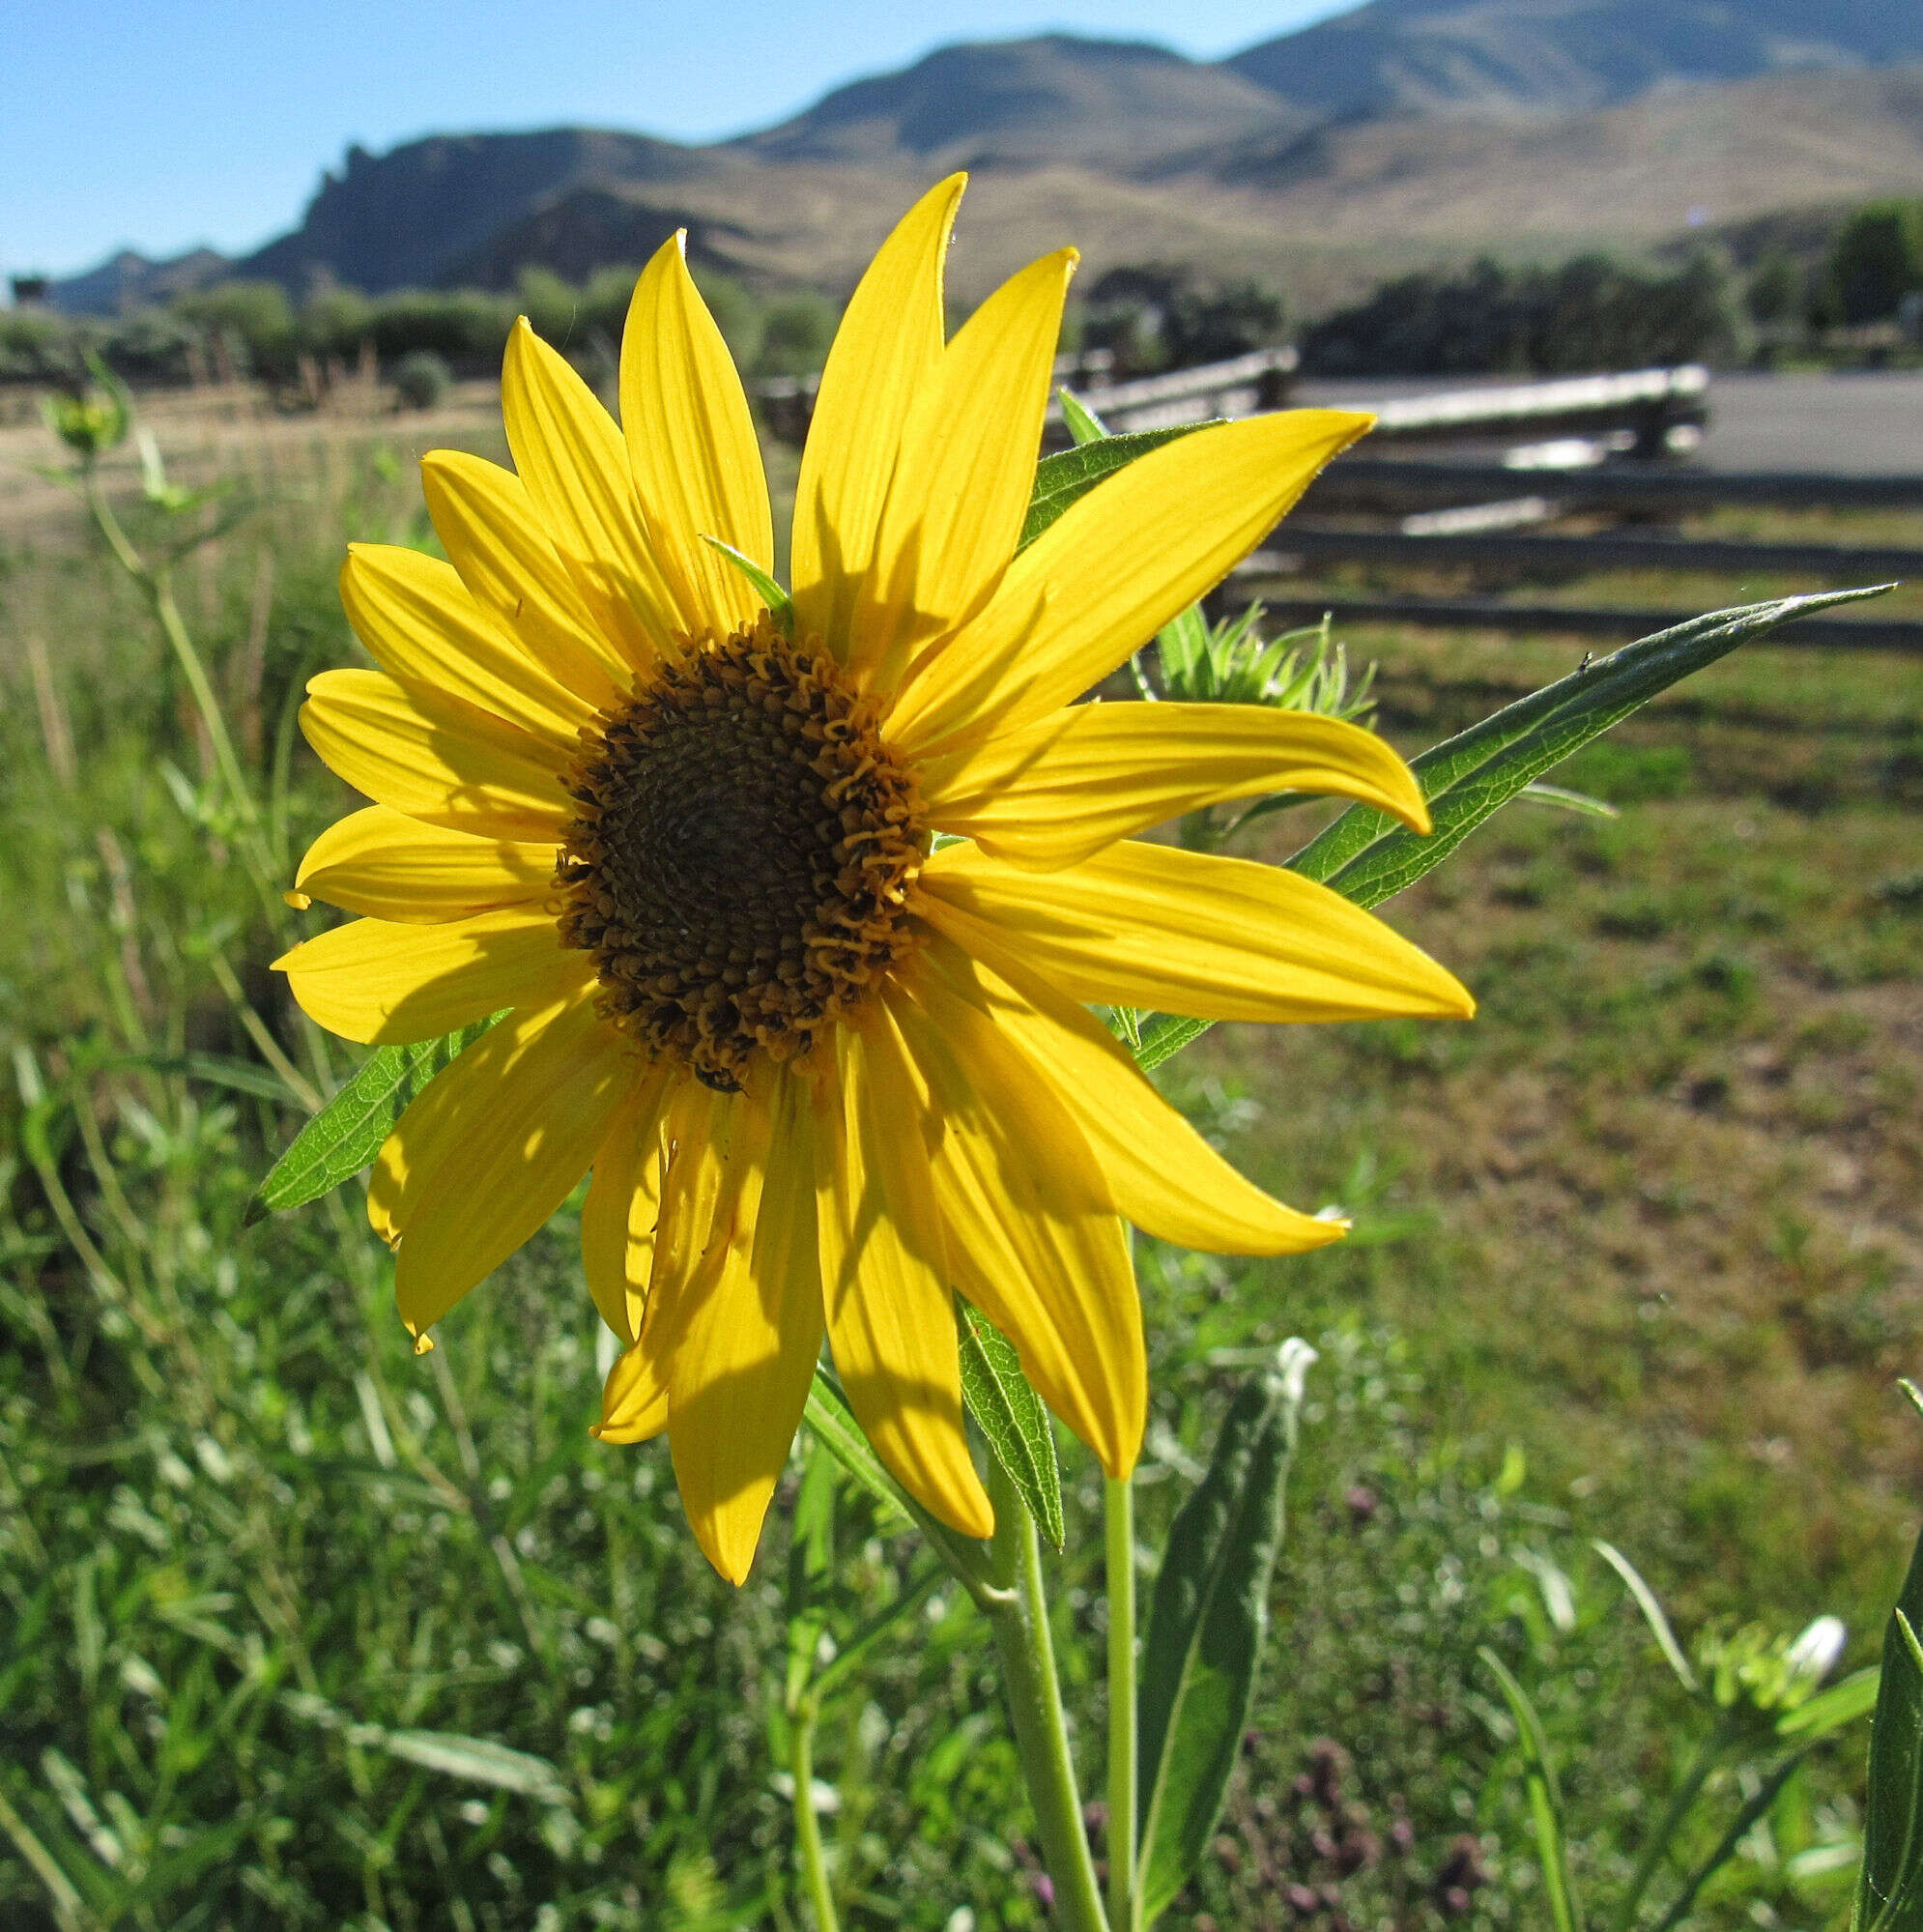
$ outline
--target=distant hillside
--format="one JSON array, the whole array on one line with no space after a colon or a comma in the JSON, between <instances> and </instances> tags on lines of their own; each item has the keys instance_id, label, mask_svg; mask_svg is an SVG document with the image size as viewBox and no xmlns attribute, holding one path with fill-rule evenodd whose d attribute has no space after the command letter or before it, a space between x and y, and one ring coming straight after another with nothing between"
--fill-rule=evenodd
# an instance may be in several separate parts
<instances>
[{"instance_id":1,"label":"distant hillside","mask_svg":"<svg viewBox=\"0 0 1923 1932\"><path fill-rule=\"evenodd\" d=\"M1184 159L1171 179L1201 182L1269 210L1278 227L1292 233L1501 240L1554 235L1649 239L1690 225L1738 223L1772 212L1923 189L1923 63L1875 72L1784 74L1713 88L1654 92L1623 105L1547 120L1386 118L1327 126L1303 136L1255 136Z\"/></svg>"},{"instance_id":2,"label":"distant hillside","mask_svg":"<svg viewBox=\"0 0 1923 1932\"><path fill-rule=\"evenodd\" d=\"M1287 114L1270 94L1221 66L1198 64L1157 45L1049 36L1032 40L942 48L901 72L871 77L835 90L799 116L740 142L740 147L765 160L854 161L878 166L911 166L930 176L954 168L1066 162L1122 173L1179 150L1289 121L1305 127L1309 117Z\"/></svg>"},{"instance_id":3,"label":"distant hillside","mask_svg":"<svg viewBox=\"0 0 1923 1932\"><path fill-rule=\"evenodd\" d=\"M57 305L68 313L110 315L130 307L163 303L176 296L207 285L231 273L232 263L216 250L202 248L158 262L132 249L120 251L88 273L54 283L53 294Z\"/></svg>"},{"instance_id":4,"label":"distant hillside","mask_svg":"<svg viewBox=\"0 0 1923 1932\"><path fill-rule=\"evenodd\" d=\"M380 294L404 286L508 286L532 264L580 281L605 266L637 264L680 226L696 260L763 286L812 285L840 296L916 188L959 165L977 177L950 284L966 301L1029 257L1071 239L1083 248L1087 279L1121 262L1186 261L1217 274L1279 277L1301 309L1349 299L1375 276L1488 250L1537 258L1582 246L1635 246L1682 231L1923 187L1923 0L1373 0L1349 14L1210 66L1148 45L1061 36L942 49L905 69L841 87L780 127L703 148L600 129L428 136L374 157L356 147L322 182L299 227L239 263L204 253L161 265L129 254L52 288L57 306L102 313L228 274L275 278L298 297L330 282Z\"/></svg>"},{"instance_id":5,"label":"distant hillside","mask_svg":"<svg viewBox=\"0 0 1923 1932\"><path fill-rule=\"evenodd\" d=\"M1395 114L1555 114L1622 102L1654 89L1748 79L1782 71L1874 67L1923 58L1923 7L1914 0L1373 0L1356 11L1253 46L1225 65L1298 109L1322 117Z\"/></svg>"},{"instance_id":6,"label":"distant hillside","mask_svg":"<svg viewBox=\"0 0 1923 1932\"><path fill-rule=\"evenodd\" d=\"M322 279L375 293L441 282L502 233L572 189L624 182L668 187L725 175L742 166L723 150L698 149L630 133L566 128L529 133L441 135L408 143L378 157L351 148L342 172L328 174L298 229L235 265L237 274L279 280L298 292Z\"/></svg>"},{"instance_id":7,"label":"distant hillside","mask_svg":"<svg viewBox=\"0 0 1923 1932\"><path fill-rule=\"evenodd\" d=\"M537 265L574 283L586 282L599 269L615 265L641 266L678 230L687 231L687 257L697 267L733 269L743 232L737 223L715 219L691 208L648 199L643 189L599 186L579 187L546 201L531 214L498 230L478 249L451 264L440 278L448 284L500 290L512 289L523 267Z\"/></svg>"}]
</instances>

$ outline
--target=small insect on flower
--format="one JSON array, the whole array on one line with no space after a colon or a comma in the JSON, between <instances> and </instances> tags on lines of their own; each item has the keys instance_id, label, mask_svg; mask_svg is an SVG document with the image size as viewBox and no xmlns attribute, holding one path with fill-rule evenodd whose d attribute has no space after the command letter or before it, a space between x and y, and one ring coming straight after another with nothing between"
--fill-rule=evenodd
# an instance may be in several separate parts
<instances>
[{"instance_id":1,"label":"small insect on flower","mask_svg":"<svg viewBox=\"0 0 1923 1932\"><path fill-rule=\"evenodd\" d=\"M375 1166L369 1211L396 1251L399 1311L417 1338L537 1229L591 1168L581 1236L588 1289L624 1348L607 1380L600 1435L627 1443L666 1430L691 1525L721 1572L744 1578L824 1340L872 1443L909 1492L947 1525L982 1537L993 1520L962 1427L955 1294L1008 1334L1037 1390L1116 1476L1133 1467L1144 1424L1145 1353L1123 1221L1182 1245L1266 1254L1320 1247L1342 1230L1276 1202L1236 1174L1155 1090L1086 1007L1098 1001L1220 1019L1300 1021L1470 1012L1452 976L1340 896L1285 871L1138 842L1131 835L1214 801L1293 789L1359 798L1426 829L1419 786L1380 738L1338 720L1236 706L1073 704L1246 554L1368 418L1310 410L1198 429L1118 471L1020 549L1072 249L1027 267L945 341L942 263L963 179L927 193L886 242L851 299L821 380L793 510L791 598L774 585L770 505L747 396L674 241L641 275L624 332L618 428L565 361L521 323L506 351L502 399L513 471L454 451L424 460L427 505L451 564L405 549L355 546L341 576L347 614L379 667L315 678L301 722L322 759L375 801L324 833L299 870L299 892L360 914L279 962L307 1013L354 1041L415 1042L508 1010L408 1108Z\"/></svg>"}]
</instances>

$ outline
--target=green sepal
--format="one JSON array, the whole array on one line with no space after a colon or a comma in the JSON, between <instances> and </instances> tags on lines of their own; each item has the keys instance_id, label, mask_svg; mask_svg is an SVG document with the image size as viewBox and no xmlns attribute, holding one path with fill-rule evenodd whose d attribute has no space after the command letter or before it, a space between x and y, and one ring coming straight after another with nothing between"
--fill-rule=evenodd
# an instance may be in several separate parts
<instances>
[{"instance_id":1,"label":"green sepal","mask_svg":"<svg viewBox=\"0 0 1923 1932\"><path fill-rule=\"evenodd\" d=\"M772 620L784 637L792 637L793 616L791 597L769 574L736 547L710 533L702 533L702 540L724 557L739 570L762 598Z\"/></svg>"},{"instance_id":2,"label":"green sepal","mask_svg":"<svg viewBox=\"0 0 1923 1932\"><path fill-rule=\"evenodd\" d=\"M1097 413L1066 388L1059 388L1057 393L1065 422L1075 446L1081 447L1106 439L1110 433Z\"/></svg>"},{"instance_id":3,"label":"green sepal","mask_svg":"<svg viewBox=\"0 0 1923 1932\"><path fill-rule=\"evenodd\" d=\"M966 1405L996 1460L1022 1497L1043 1535L1058 1552L1064 1548L1065 1531L1058 1460L1048 1410L1023 1373L1018 1352L1002 1334L973 1307L962 1301L958 1305L962 1389Z\"/></svg>"}]
</instances>

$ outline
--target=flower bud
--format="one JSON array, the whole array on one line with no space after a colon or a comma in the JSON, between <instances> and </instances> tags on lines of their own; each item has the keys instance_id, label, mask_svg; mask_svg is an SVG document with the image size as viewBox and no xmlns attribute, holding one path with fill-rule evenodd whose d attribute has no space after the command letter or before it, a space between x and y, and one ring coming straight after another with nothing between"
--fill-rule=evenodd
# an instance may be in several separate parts
<instances>
[{"instance_id":1,"label":"flower bud","mask_svg":"<svg viewBox=\"0 0 1923 1932\"><path fill-rule=\"evenodd\" d=\"M45 423L83 462L90 463L127 438L129 417L123 390L105 390L90 388L49 398L43 406Z\"/></svg>"}]
</instances>

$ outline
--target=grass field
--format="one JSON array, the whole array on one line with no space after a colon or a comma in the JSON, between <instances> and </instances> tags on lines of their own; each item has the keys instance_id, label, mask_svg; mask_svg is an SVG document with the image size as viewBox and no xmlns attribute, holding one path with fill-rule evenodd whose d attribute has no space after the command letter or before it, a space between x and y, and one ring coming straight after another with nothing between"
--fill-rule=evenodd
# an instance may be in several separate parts
<instances>
[{"instance_id":1,"label":"grass field","mask_svg":"<svg viewBox=\"0 0 1923 1932\"><path fill-rule=\"evenodd\" d=\"M1923 1432L1895 1392L1923 1326L1922 682L1913 666L1760 648L1715 667L1556 775L1621 807L1613 822L1515 805L1388 914L1478 991L1473 1025L1217 1030L1168 1069L1170 1092L1286 1198L1354 1211L1356 1238L1309 1260L1251 1266L1143 1249L1156 1397L1140 1494L1152 1547L1255 1352L1298 1332L1317 1344L1269 1669L1217 1853L1169 1923L1499 1927L1545 1922L1510 1729L1475 1648L1492 1643L1531 1688L1561 1756L1581 1875L1607 1899L1702 1730L1590 1538L1621 1544L1669 1603L1681 1630L1842 1613L1866 1662L1914 1532ZM389 1264L348 1192L245 1231L246 1197L302 1115L239 1013L258 1006L299 1080L344 1072L338 1048L314 1058L266 966L279 942L253 908L191 715L138 605L62 504L36 494L0 548L0 1922L26 1927L801 1927L779 1782L786 1496L748 1587L720 1585L684 1530L663 1452L593 1445L599 1349L566 1212L413 1357L391 1308ZM827 1717L817 1752L846 1923L962 1931L1044 1922L1018 1775L981 1623L958 1592L937 1591ZM342 539L418 531L408 466L346 439L229 452L272 499L258 517L186 565L181 589L290 858L347 800L290 735L291 704L311 670L354 657L330 585ZM1865 1738L1824 1746L1690 1922L1817 1927L1840 1909ZM1350 645L1382 662L1383 727L1412 751L1570 666L1566 644L1375 635ZM1055 1597L1090 1790L1100 1733L1097 1472L1066 1444L1072 1523ZM921 1575L913 1543L887 1538L845 1498L834 1622L842 1635ZM1688 1844L1708 1849L1747 1773L1736 1761ZM1253 850L1284 857L1313 821L1279 815Z\"/></svg>"}]
</instances>

